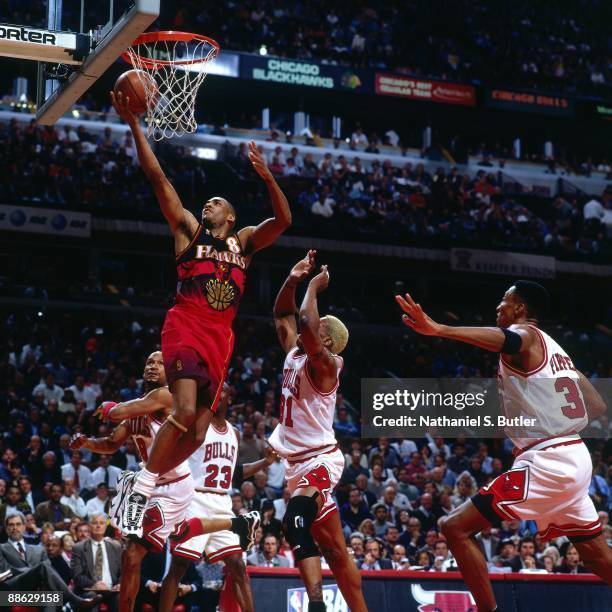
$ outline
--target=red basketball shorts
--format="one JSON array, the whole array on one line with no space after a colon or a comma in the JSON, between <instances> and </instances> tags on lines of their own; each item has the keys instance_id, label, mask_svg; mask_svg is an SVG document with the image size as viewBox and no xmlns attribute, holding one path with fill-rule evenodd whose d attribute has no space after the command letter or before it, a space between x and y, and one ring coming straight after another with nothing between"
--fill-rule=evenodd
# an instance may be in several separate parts
<instances>
[{"instance_id":1,"label":"red basketball shorts","mask_svg":"<svg viewBox=\"0 0 612 612\"><path fill-rule=\"evenodd\" d=\"M234 339L232 329L225 324L221 325L204 318L198 312L176 306L168 310L162 331L161 340L166 377L171 391L174 381L184 378L196 379L199 389L208 389L212 400L211 409L215 411L233 349Z\"/></svg>"}]
</instances>

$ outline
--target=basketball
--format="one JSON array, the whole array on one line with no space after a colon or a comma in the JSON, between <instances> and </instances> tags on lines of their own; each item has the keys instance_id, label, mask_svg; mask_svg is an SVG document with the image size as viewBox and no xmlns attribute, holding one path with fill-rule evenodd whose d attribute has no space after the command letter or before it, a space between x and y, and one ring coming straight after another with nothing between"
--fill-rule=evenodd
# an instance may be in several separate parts
<instances>
[{"instance_id":1,"label":"basketball","mask_svg":"<svg viewBox=\"0 0 612 612\"><path fill-rule=\"evenodd\" d=\"M115 94L121 92L123 96L129 98L129 107L132 112L136 114L140 114L145 112L147 108L147 98L146 89L150 90L149 94L152 99L156 99L159 95L154 78L145 71L133 69L125 72L117 79L114 88Z\"/></svg>"}]
</instances>

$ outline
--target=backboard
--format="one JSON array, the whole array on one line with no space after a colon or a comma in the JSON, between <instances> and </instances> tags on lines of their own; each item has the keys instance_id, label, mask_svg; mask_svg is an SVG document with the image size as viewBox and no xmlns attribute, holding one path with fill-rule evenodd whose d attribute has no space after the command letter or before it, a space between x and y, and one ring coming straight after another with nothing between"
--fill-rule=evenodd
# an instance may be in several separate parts
<instances>
[{"instance_id":1,"label":"backboard","mask_svg":"<svg viewBox=\"0 0 612 612\"><path fill-rule=\"evenodd\" d=\"M26 24L14 25L0 24L0 56L38 61L37 104L37 120L44 125L52 125L65 114L107 69L111 66L139 35L147 29L159 15L160 0L106 0L108 4L94 0L80 0L80 6L73 0L48 0L45 29L30 27Z\"/></svg>"}]
</instances>

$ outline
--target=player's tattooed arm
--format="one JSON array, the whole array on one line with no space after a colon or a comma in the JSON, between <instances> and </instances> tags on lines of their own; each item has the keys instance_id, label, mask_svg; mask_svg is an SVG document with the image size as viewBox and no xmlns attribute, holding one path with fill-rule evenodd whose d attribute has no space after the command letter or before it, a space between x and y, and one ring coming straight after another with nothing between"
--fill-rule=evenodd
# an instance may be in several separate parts
<instances>
[{"instance_id":1,"label":"player's tattooed arm","mask_svg":"<svg viewBox=\"0 0 612 612\"><path fill-rule=\"evenodd\" d=\"M144 397L117 404L105 414L102 406L98 407L93 414L103 420L108 420L112 422L119 422L123 420L146 415L162 410L172 408L172 395L167 387L160 387L147 393Z\"/></svg>"},{"instance_id":2,"label":"player's tattooed arm","mask_svg":"<svg viewBox=\"0 0 612 612\"><path fill-rule=\"evenodd\" d=\"M249 146L249 158L257 174L264 180L270 196L274 217L267 219L258 225L245 227L238 234L240 241L245 247L245 254L250 255L274 243L279 236L291 225L292 219L291 211L286 197L268 168L265 160L254 141L250 141Z\"/></svg>"},{"instance_id":3,"label":"player's tattooed arm","mask_svg":"<svg viewBox=\"0 0 612 612\"><path fill-rule=\"evenodd\" d=\"M579 378L579 386L585 401L587 413L590 421L598 418L607 412L606 402L590 381L579 371L577 371Z\"/></svg>"},{"instance_id":4,"label":"player's tattooed arm","mask_svg":"<svg viewBox=\"0 0 612 612\"><path fill-rule=\"evenodd\" d=\"M300 328L300 336L304 349L308 356L307 366L311 369L314 381L322 392L327 392L335 386L337 378L337 364L334 357L326 345L327 339L321 336L320 319L318 311L317 298L318 294L326 289L329 283L328 267L324 265L316 276L310 281L300 308L299 316Z\"/></svg>"},{"instance_id":5,"label":"player's tattooed arm","mask_svg":"<svg viewBox=\"0 0 612 612\"><path fill-rule=\"evenodd\" d=\"M506 341L506 335L500 327L458 327L441 324L436 322L424 312L420 304L416 303L408 293L403 297L397 294L396 301L404 312L402 319L403 323L418 333L423 335L439 337L471 344L485 350L500 353ZM526 325L512 325L508 329L520 336L521 344L519 353L524 354L531 350L536 339L536 335L532 328Z\"/></svg>"},{"instance_id":6,"label":"player's tattooed arm","mask_svg":"<svg viewBox=\"0 0 612 612\"><path fill-rule=\"evenodd\" d=\"M133 135L141 168L151 183L163 214L175 236L179 234L176 244L177 252L183 249L194 236L199 225L193 214L184 208L180 199L172 184L166 176L149 143L140 125L138 117L130 111L127 101L120 92L116 95L111 91L111 101L118 114L129 126Z\"/></svg>"},{"instance_id":7,"label":"player's tattooed arm","mask_svg":"<svg viewBox=\"0 0 612 612\"><path fill-rule=\"evenodd\" d=\"M305 279L314 270L316 250L309 250L305 257L295 264L280 290L275 301L273 312L274 320L278 338L283 350L287 353L296 346L297 334L296 316L298 311L295 299L295 293L297 285Z\"/></svg>"},{"instance_id":8,"label":"player's tattooed arm","mask_svg":"<svg viewBox=\"0 0 612 612\"><path fill-rule=\"evenodd\" d=\"M129 425L126 421L122 421L108 436L101 438L87 438L84 434L78 433L73 435L70 442L70 448L76 450L83 448L99 454L113 454L124 444L131 434Z\"/></svg>"}]
</instances>

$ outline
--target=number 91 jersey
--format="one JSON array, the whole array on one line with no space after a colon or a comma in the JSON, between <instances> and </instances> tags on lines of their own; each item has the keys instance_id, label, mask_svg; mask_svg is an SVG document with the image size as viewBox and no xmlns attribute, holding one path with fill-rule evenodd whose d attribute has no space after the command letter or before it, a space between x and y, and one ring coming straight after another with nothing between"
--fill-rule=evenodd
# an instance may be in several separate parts
<instances>
[{"instance_id":1,"label":"number 91 jersey","mask_svg":"<svg viewBox=\"0 0 612 612\"><path fill-rule=\"evenodd\" d=\"M579 376L571 359L560 345L548 335L532 325L542 346L543 356L541 363L535 368L528 372L521 371L501 356L499 361L498 378L502 414L513 423L510 427L506 426L506 433L519 449L526 448L539 440L576 434L587 426L588 419L583 396L579 386ZM515 426L517 417L523 417L523 421Z\"/></svg>"},{"instance_id":2,"label":"number 91 jersey","mask_svg":"<svg viewBox=\"0 0 612 612\"><path fill-rule=\"evenodd\" d=\"M293 459L298 457L305 460L308 456L325 452L336 446L333 424L339 378L344 363L340 356L334 355L337 365L337 381L333 389L327 393L319 391L312 380L308 370L308 357L296 347L287 354L284 364L280 404L279 423L270 436L269 443L280 456Z\"/></svg>"},{"instance_id":3,"label":"number 91 jersey","mask_svg":"<svg viewBox=\"0 0 612 612\"><path fill-rule=\"evenodd\" d=\"M206 434L205 441L188 460L196 490L203 492L230 493L238 452L238 435L233 426L226 422L224 429L219 429L211 422Z\"/></svg>"}]
</instances>

